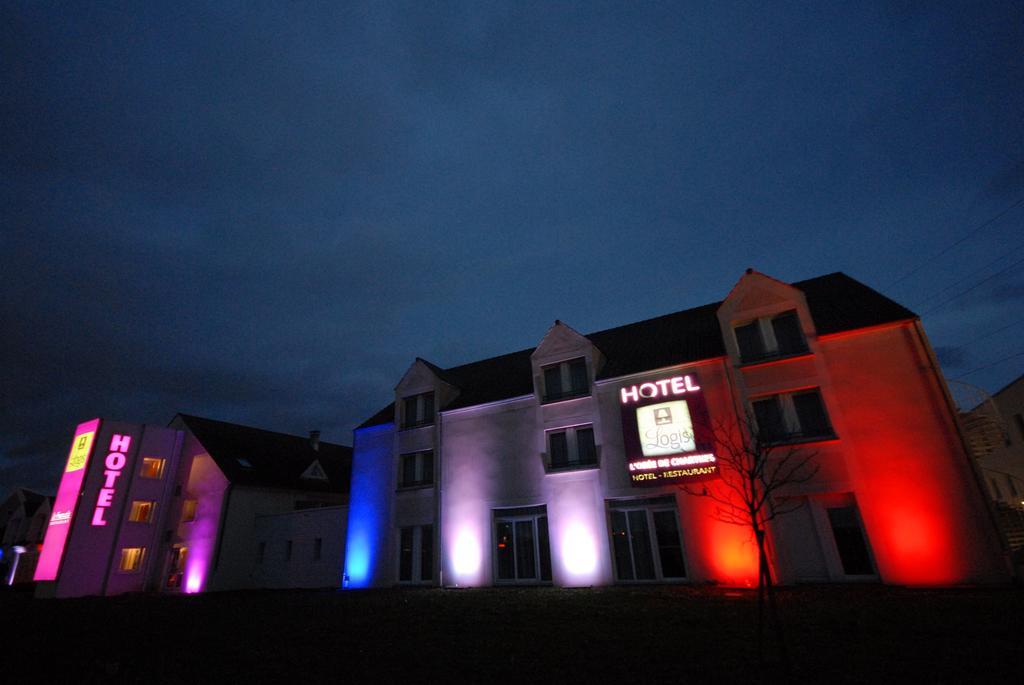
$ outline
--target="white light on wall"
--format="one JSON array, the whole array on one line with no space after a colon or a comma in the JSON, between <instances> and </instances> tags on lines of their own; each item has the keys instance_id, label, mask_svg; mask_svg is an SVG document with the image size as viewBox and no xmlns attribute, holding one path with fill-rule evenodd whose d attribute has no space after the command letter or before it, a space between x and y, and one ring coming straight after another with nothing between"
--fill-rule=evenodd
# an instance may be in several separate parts
<instances>
[{"instance_id":1,"label":"white light on wall","mask_svg":"<svg viewBox=\"0 0 1024 685\"><path fill-rule=\"evenodd\" d=\"M564 567L568 573L575 577L592 575L595 571L597 566L597 551L594 537L589 529L580 523L573 523L567 527L562 537L562 556Z\"/></svg>"},{"instance_id":2,"label":"white light on wall","mask_svg":"<svg viewBox=\"0 0 1024 685\"><path fill-rule=\"evenodd\" d=\"M481 565L481 554L480 543L472 530L462 529L457 535L452 557L453 568L458 579L470 582L475 581Z\"/></svg>"}]
</instances>

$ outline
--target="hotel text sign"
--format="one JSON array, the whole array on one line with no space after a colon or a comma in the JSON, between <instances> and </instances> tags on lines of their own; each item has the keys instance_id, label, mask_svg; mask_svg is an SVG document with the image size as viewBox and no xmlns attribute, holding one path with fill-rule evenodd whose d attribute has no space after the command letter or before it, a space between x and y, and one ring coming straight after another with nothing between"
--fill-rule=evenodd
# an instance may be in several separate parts
<instances>
[{"instance_id":1,"label":"hotel text sign","mask_svg":"<svg viewBox=\"0 0 1024 685\"><path fill-rule=\"evenodd\" d=\"M652 486L699 481L719 477L718 466L713 447L713 438L703 392L696 375L691 373L620 387L620 396L624 441L631 482L634 486Z\"/></svg>"},{"instance_id":2,"label":"hotel text sign","mask_svg":"<svg viewBox=\"0 0 1024 685\"><path fill-rule=\"evenodd\" d=\"M114 434L111 440L108 453L104 461L103 486L99 491L91 521L91 526L107 526L105 515L107 510L112 504L116 489L117 479L121 476L127 460L127 454L132 439L129 435Z\"/></svg>"}]
</instances>

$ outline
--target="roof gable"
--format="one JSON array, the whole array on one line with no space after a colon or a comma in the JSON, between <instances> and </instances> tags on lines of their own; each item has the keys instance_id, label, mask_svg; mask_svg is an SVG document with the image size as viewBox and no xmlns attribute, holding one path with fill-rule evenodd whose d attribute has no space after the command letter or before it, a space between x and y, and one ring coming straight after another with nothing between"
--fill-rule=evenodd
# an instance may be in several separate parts
<instances>
[{"instance_id":1,"label":"roof gable","mask_svg":"<svg viewBox=\"0 0 1024 685\"><path fill-rule=\"evenodd\" d=\"M348 493L351 471L351 447L320 441L316 449L307 437L286 434L178 413L177 419L194 435L228 480L235 484L288 489ZM318 464L326 477L322 479L302 477L314 464Z\"/></svg>"},{"instance_id":2,"label":"roof gable","mask_svg":"<svg viewBox=\"0 0 1024 685\"><path fill-rule=\"evenodd\" d=\"M605 379L722 356L726 351L717 313L724 301L721 301L585 335L606 357L598 379ZM845 274L837 272L787 285L762 273L750 271L763 279L769 292L780 286L798 291L805 299L818 335L822 335L898 321L918 318L915 313ZM442 370L461 391L457 399L441 409L453 409L533 394L531 357L536 347L484 360ZM363 428L393 422L394 414L393 404L382 409L358 427Z\"/></svg>"}]
</instances>

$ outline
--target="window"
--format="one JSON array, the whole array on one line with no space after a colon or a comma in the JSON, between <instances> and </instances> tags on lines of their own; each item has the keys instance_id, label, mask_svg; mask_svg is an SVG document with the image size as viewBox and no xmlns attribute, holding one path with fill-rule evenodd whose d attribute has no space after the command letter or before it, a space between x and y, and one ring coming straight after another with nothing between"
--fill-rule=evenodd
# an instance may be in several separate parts
<instances>
[{"instance_id":1,"label":"window","mask_svg":"<svg viewBox=\"0 0 1024 685\"><path fill-rule=\"evenodd\" d=\"M151 523L154 516L156 506L156 502L150 501L145 501L133 500L130 507L129 522Z\"/></svg>"},{"instance_id":2,"label":"window","mask_svg":"<svg viewBox=\"0 0 1024 685\"><path fill-rule=\"evenodd\" d=\"M771 321L773 334L775 338L777 354L783 356L807 352L807 345L802 332L796 311L790 311L774 317Z\"/></svg>"},{"instance_id":3,"label":"window","mask_svg":"<svg viewBox=\"0 0 1024 685\"><path fill-rule=\"evenodd\" d=\"M806 353L808 349L796 310L791 310L773 317L758 319L735 327L734 331L741 362L750 363Z\"/></svg>"},{"instance_id":4,"label":"window","mask_svg":"<svg viewBox=\"0 0 1024 685\"><path fill-rule=\"evenodd\" d=\"M185 523L194 521L196 517L197 501L196 499L188 499L183 502L181 522Z\"/></svg>"},{"instance_id":5,"label":"window","mask_svg":"<svg viewBox=\"0 0 1024 685\"><path fill-rule=\"evenodd\" d=\"M119 565L119 571L127 573L135 573L140 571L145 557L145 548L136 547L130 548L122 548Z\"/></svg>"},{"instance_id":6,"label":"window","mask_svg":"<svg viewBox=\"0 0 1024 685\"><path fill-rule=\"evenodd\" d=\"M414 453L404 454L400 456L400 467L399 488L417 487L434 484L434 467L433 452L428 450Z\"/></svg>"},{"instance_id":7,"label":"window","mask_svg":"<svg viewBox=\"0 0 1024 685\"><path fill-rule=\"evenodd\" d=\"M735 328L735 332L742 362L762 358L765 356L765 347L763 338L761 334L760 323L756 320L747 324Z\"/></svg>"},{"instance_id":8,"label":"window","mask_svg":"<svg viewBox=\"0 0 1024 685\"><path fill-rule=\"evenodd\" d=\"M686 578L686 571L675 503L672 497L639 500L626 500L609 502L610 530L615 567L616 579L623 582L640 581L654 581Z\"/></svg>"},{"instance_id":9,"label":"window","mask_svg":"<svg viewBox=\"0 0 1024 685\"><path fill-rule=\"evenodd\" d=\"M1024 439L1024 415L1018 413L1014 415L1014 421L1021 438Z\"/></svg>"},{"instance_id":10,"label":"window","mask_svg":"<svg viewBox=\"0 0 1024 685\"><path fill-rule=\"evenodd\" d=\"M990 481L995 498L996 499L1002 499L1003 497L999 484L995 477L991 477Z\"/></svg>"},{"instance_id":11,"label":"window","mask_svg":"<svg viewBox=\"0 0 1024 685\"><path fill-rule=\"evenodd\" d=\"M835 437L819 389L777 395L753 400L751 403L759 437L762 442L769 444Z\"/></svg>"},{"instance_id":12,"label":"window","mask_svg":"<svg viewBox=\"0 0 1024 685\"><path fill-rule=\"evenodd\" d=\"M176 546L170 550L169 556L168 573L166 587L170 589L175 589L180 588L184 573L185 563L187 559L188 547Z\"/></svg>"},{"instance_id":13,"label":"window","mask_svg":"<svg viewBox=\"0 0 1024 685\"><path fill-rule=\"evenodd\" d=\"M314 539L313 550L313 561L320 561L322 557L322 547L323 539L318 537Z\"/></svg>"},{"instance_id":14,"label":"window","mask_svg":"<svg viewBox=\"0 0 1024 685\"><path fill-rule=\"evenodd\" d=\"M147 457L142 458L142 467L139 475L143 478L156 479L161 479L163 476L166 460L157 458Z\"/></svg>"},{"instance_id":15,"label":"window","mask_svg":"<svg viewBox=\"0 0 1024 685\"><path fill-rule=\"evenodd\" d=\"M293 547L293 540L285 540L285 561L291 561L292 557Z\"/></svg>"},{"instance_id":16,"label":"window","mask_svg":"<svg viewBox=\"0 0 1024 685\"><path fill-rule=\"evenodd\" d=\"M546 510L544 506L495 510L495 545L494 549L496 581L500 583L527 583L550 582L552 578L550 548Z\"/></svg>"},{"instance_id":17,"label":"window","mask_svg":"<svg viewBox=\"0 0 1024 685\"><path fill-rule=\"evenodd\" d=\"M265 557L266 547L266 541L259 541L257 549L257 563L263 563Z\"/></svg>"},{"instance_id":18,"label":"window","mask_svg":"<svg viewBox=\"0 0 1024 685\"><path fill-rule=\"evenodd\" d=\"M433 525L428 525L404 527L400 529L399 572L399 581L405 583L428 583L433 580L434 556L434 548Z\"/></svg>"},{"instance_id":19,"label":"window","mask_svg":"<svg viewBox=\"0 0 1024 685\"><path fill-rule=\"evenodd\" d=\"M597 453L592 425L588 425L547 432L549 463L549 470L568 469L597 465Z\"/></svg>"},{"instance_id":20,"label":"window","mask_svg":"<svg viewBox=\"0 0 1024 685\"><path fill-rule=\"evenodd\" d=\"M578 358L568 361L542 367L544 384L543 399L544 403L581 396L589 393L589 381L586 363L584 358Z\"/></svg>"},{"instance_id":21,"label":"window","mask_svg":"<svg viewBox=\"0 0 1024 685\"><path fill-rule=\"evenodd\" d=\"M404 398L402 404L402 415L401 428L405 429L434 424L434 392L428 392Z\"/></svg>"},{"instance_id":22,"label":"window","mask_svg":"<svg viewBox=\"0 0 1024 685\"><path fill-rule=\"evenodd\" d=\"M861 525L856 505L828 508L827 513L842 566L845 575L874 575L875 573Z\"/></svg>"}]
</instances>

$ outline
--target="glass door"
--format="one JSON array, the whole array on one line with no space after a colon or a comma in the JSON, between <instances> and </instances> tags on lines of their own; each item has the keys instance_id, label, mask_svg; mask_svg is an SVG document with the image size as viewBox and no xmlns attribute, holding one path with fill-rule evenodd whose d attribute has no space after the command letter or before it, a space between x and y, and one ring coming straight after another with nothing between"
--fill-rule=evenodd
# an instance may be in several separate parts
<instances>
[{"instance_id":1,"label":"glass door","mask_svg":"<svg viewBox=\"0 0 1024 685\"><path fill-rule=\"evenodd\" d=\"M675 507L658 500L653 503L641 500L612 503L609 512L612 546L617 581L651 581L685 578L686 574L677 514Z\"/></svg>"},{"instance_id":2,"label":"glass door","mask_svg":"<svg viewBox=\"0 0 1024 685\"><path fill-rule=\"evenodd\" d=\"M496 581L500 583L527 583L550 582L551 576L550 549L548 535L547 517L543 507L532 507L527 509L495 511L495 567Z\"/></svg>"}]
</instances>

